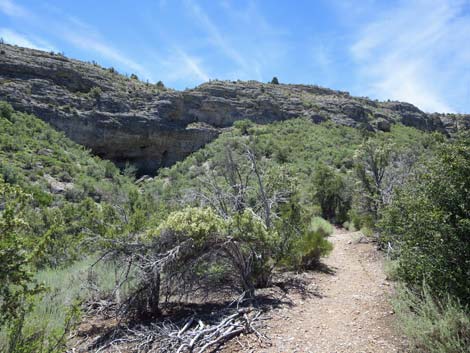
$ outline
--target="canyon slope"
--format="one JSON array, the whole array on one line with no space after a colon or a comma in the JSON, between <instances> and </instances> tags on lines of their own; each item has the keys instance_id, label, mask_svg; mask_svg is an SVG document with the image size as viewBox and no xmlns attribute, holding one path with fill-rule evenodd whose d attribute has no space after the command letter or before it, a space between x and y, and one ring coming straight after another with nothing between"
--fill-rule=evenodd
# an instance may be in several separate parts
<instances>
[{"instance_id":1,"label":"canyon slope","mask_svg":"<svg viewBox=\"0 0 470 353\"><path fill-rule=\"evenodd\" d=\"M426 113L411 104L393 101L381 102L362 97L353 97L349 93L310 85L284 84L269 84L252 81L210 81L195 88L182 91L167 89L163 85L143 82L133 75L129 78L118 73L112 68L104 68L95 63L88 63L68 58L60 54L0 44L0 99L9 102L15 109L35 115L63 132L74 141L91 149L96 155L113 161L121 167L128 163L135 165L141 174L154 174L159 167L171 165L215 139L222 130L229 127L236 121L244 119L263 124L293 118L304 117L316 123L331 121L338 124L371 130L389 131L391 124L400 123L427 131L438 131L448 135L470 127L470 115Z\"/></svg>"}]
</instances>

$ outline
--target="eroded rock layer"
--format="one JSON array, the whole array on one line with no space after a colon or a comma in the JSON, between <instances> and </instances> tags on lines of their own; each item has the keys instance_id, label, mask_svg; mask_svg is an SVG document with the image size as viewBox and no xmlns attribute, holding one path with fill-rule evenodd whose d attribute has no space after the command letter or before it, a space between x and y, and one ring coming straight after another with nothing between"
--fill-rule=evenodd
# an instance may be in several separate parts
<instances>
[{"instance_id":1,"label":"eroded rock layer","mask_svg":"<svg viewBox=\"0 0 470 353\"><path fill-rule=\"evenodd\" d=\"M398 122L424 130L452 133L470 126L470 115L426 114L411 104L399 102L381 102L364 98L352 97L348 93L315 86L303 85L266 84L254 81L212 81L186 91L175 91L120 75L112 69L105 69L96 64L70 59L58 54L0 44L0 100L8 101L18 110L34 114L63 132L74 141L89 148L98 155L111 160L122 166L129 162L135 165L141 173L153 174L160 166L169 166L214 139L222 130L240 119L249 119L259 124L299 117L306 117L317 123L329 120L342 125L387 131L391 125Z\"/></svg>"}]
</instances>

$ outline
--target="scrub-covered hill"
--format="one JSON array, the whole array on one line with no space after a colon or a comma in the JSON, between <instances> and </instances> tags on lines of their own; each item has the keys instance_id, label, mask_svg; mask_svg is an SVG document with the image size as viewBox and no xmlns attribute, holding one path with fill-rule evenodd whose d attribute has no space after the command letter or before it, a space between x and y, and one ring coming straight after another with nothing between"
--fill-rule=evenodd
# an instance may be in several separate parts
<instances>
[{"instance_id":1,"label":"scrub-covered hill","mask_svg":"<svg viewBox=\"0 0 470 353\"><path fill-rule=\"evenodd\" d=\"M267 123L294 118L304 117L315 122L329 121L340 125L387 131L397 122L423 130L450 133L469 126L469 115L427 114L409 103L395 102L382 102L360 97L353 97L349 93L316 86L289 84L269 84L253 81L211 81L192 89L177 91L165 88L162 83L154 84L139 81L136 76L126 77L119 74L112 68L106 69L95 63L87 63L65 57L59 54L0 44L0 100L8 101L19 111L32 113L65 133L69 138L91 149L95 154L114 161L123 168L127 161L135 165L141 174L154 174L158 168L172 165L214 139L223 129L232 125L235 121L247 119L257 123Z\"/></svg>"}]
</instances>

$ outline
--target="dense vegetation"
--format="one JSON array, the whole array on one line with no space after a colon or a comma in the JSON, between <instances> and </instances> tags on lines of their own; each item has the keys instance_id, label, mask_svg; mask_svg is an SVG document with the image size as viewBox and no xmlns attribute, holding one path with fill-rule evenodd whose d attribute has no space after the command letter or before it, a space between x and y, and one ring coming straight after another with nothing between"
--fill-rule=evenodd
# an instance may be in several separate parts
<instances>
[{"instance_id":1,"label":"dense vegetation","mask_svg":"<svg viewBox=\"0 0 470 353\"><path fill-rule=\"evenodd\" d=\"M423 162L421 166L405 185L396 191L394 201L384 209L380 222L383 236L381 240L390 244L396 263L394 274L409 286L400 293L396 305L397 311L403 320L406 333L412 340L418 352L466 352L470 346L470 216L470 137L464 133L453 141L440 145L433 157Z\"/></svg>"},{"instance_id":2,"label":"dense vegetation","mask_svg":"<svg viewBox=\"0 0 470 353\"><path fill-rule=\"evenodd\" d=\"M54 267L66 265L80 258L84 240L96 232L101 234L108 230L100 229L100 219L95 217L97 212L112 217L106 205L121 203L123 208L130 207L138 197L138 189L134 185L131 177L120 174L119 170L109 161L102 161L68 139L40 120L30 115L14 112L10 106L0 102L0 176L6 184L17 185L25 193L30 196L24 211L31 236L41 240L46 233L50 240L45 246L44 255L38 261L40 266L47 265ZM132 170L127 170L125 174L131 174ZM98 210L97 203L102 206Z\"/></svg>"},{"instance_id":3,"label":"dense vegetation","mask_svg":"<svg viewBox=\"0 0 470 353\"><path fill-rule=\"evenodd\" d=\"M389 155L390 162L396 170L406 155L411 165L418 156L429 152L440 136L424 133L412 128L396 125L390 133L376 134L327 122L322 124L314 124L306 119L294 119L267 125L253 126L249 121L239 121L235 124L236 129L221 135L217 140L170 168L159 170L159 177L145 187L147 191L157 196L167 210L178 208L181 200L188 202L188 191L200 188L205 182L207 171L218 165L223 158L228 145L232 151L243 152L247 145L251 146L256 152L266 172L277 175L284 174L290 183L295 183L298 193L300 203L314 214L320 215L339 225L346 221L353 220L357 228L361 228L369 214L356 214L362 210L352 206L352 202L360 203L359 195L363 191L358 189L358 170L373 167L363 165L368 163L367 156L355 152L362 149L364 141L369 145L383 146L392 151ZM354 208L354 212L349 211Z\"/></svg>"},{"instance_id":4,"label":"dense vegetation","mask_svg":"<svg viewBox=\"0 0 470 353\"><path fill-rule=\"evenodd\" d=\"M315 124L306 119L296 119L260 126L245 120L239 121L212 143L170 168L160 169L157 176L136 184L131 166L120 172L111 162L101 160L33 116L16 112L8 105L0 102L0 263L9 265L0 268L0 350L10 352L51 352L63 350L67 335L79 321L82 310L100 298L118 306L117 315L142 319L155 318L172 305L196 298L210 298L222 294L244 293L245 297L255 297L258 288L270 286L274 275L282 271L302 271L315 268L332 247L328 239L333 230L330 222L371 235L396 263L395 275L406 285L395 306L418 350L426 351L431 336L441 341L441 352L455 352L468 343L467 307L470 303L469 220L470 140L465 135L448 142L442 135L426 133L396 124L389 133L371 132L328 123ZM428 332L430 319L442 322L434 335ZM456 320L450 320L449 315L456 312ZM410 312L409 304L419 309Z\"/></svg>"},{"instance_id":5,"label":"dense vegetation","mask_svg":"<svg viewBox=\"0 0 470 353\"><path fill-rule=\"evenodd\" d=\"M83 294L90 291L86 288L81 288L78 273L90 266L89 256L98 242L93 237L122 233L135 228L142 215L137 211L140 195L130 176L122 175L112 163L98 159L40 120L30 115L16 112L7 104L0 101L0 263L2 263L0 287L2 311L0 316L0 350L8 352L23 352L62 351L67 332L72 329L79 316L75 302L86 299ZM106 280L101 276L100 287L106 288Z\"/></svg>"}]
</instances>

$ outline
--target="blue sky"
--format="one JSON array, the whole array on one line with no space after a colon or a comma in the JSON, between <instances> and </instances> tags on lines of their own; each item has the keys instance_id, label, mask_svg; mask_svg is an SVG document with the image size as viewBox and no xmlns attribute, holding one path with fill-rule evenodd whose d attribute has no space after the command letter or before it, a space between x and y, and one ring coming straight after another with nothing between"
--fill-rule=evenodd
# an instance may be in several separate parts
<instances>
[{"instance_id":1,"label":"blue sky","mask_svg":"<svg viewBox=\"0 0 470 353\"><path fill-rule=\"evenodd\" d=\"M133 0L98 1L86 0L74 1L0 0L0 36L8 43L62 52L71 57L88 61L94 60L106 67L112 66L122 73L135 73L142 79L154 82L161 80L169 87L180 89L192 87L210 79L234 79L268 81L276 75L282 83L308 83L348 91L357 96L408 101L427 111L454 112L470 112L470 1L452 0L390 1L316 0L279 1L267 0Z\"/></svg>"}]
</instances>

